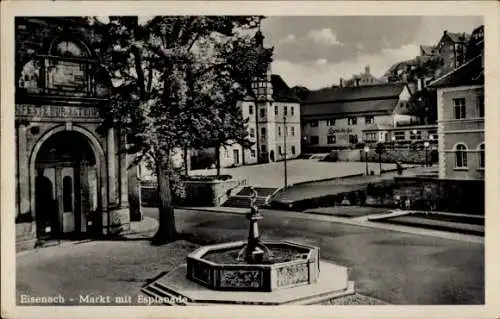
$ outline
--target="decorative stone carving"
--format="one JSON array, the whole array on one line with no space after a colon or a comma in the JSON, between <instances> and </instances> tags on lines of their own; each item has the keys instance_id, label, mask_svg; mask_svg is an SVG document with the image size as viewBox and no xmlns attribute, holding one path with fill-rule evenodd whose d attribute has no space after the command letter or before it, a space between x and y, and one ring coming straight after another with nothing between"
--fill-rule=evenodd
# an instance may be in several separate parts
<instances>
[{"instance_id":1,"label":"decorative stone carving","mask_svg":"<svg viewBox=\"0 0 500 319\"><path fill-rule=\"evenodd\" d=\"M196 263L195 265L194 263L192 270L193 272L192 277L197 280L201 281L207 284L211 284L210 277L210 269L203 263Z\"/></svg>"},{"instance_id":2,"label":"decorative stone carving","mask_svg":"<svg viewBox=\"0 0 500 319\"><path fill-rule=\"evenodd\" d=\"M233 287L244 288L257 288L261 287L262 277L262 273L257 270L221 270L221 282L220 284L221 288Z\"/></svg>"},{"instance_id":3,"label":"decorative stone carving","mask_svg":"<svg viewBox=\"0 0 500 319\"><path fill-rule=\"evenodd\" d=\"M308 283L309 279L309 271L308 266L305 262L301 264L289 265L276 269L277 273L277 287L284 287L297 284L304 283Z\"/></svg>"}]
</instances>

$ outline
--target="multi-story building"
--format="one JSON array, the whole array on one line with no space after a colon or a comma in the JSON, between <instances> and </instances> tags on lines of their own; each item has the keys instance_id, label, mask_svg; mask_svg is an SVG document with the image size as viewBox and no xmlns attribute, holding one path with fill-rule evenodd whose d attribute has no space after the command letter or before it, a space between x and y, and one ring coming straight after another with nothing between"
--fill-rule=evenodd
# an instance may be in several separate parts
<instances>
[{"instance_id":1,"label":"multi-story building","mask_svg":"<svg viewBox=\"0 0 500 319\"><path fill-rule=\"evenodd\" d=\"M99 35L89 30L87 21L81 18L18 17L15 22L15 70L16 167L16 202L18 230L18 237L25 239L55 238L71 234L88 235L107 233L130 221L129 210L129 175L137 174L137 169L130 167L131 160L123 151L126 142L124 132L119 128L104 124L100 109L109 103L109 83L103 80L99 62L99 53L91 48L100 41Z\"/></svg>"},{"instance_id":2,"label":"multi-story building","mask_svg":"<svg viewBox=\"0 0 500 319\"><path fill-rule=\"evenodd\" d=\"M438 134L439 156L439 177L449 179L484 179L485 162L484 95L483 55L479 55L460 67L444 75L431 83L430 86L436 89L438 104Z\"/></svg>"},{"instance_id":3,"label":"multi-story building","mask_svg":"<svg viewBox=\"0 0 500 319\"><path fill-rule=\"evenodd\" d=\"M417 121L416 117L408 114L410 94L408 86L403 83L388 83L383 84L367 86L336 88L327 88L311 92L306 100L302 101L301 110L302 136L304 146L308 151L323 150L354 146L364 140L363 131L369 129L388 129L403 124L410 124ZM378 137L385 141L387 132L383 131L384 136Z\"/></svg>"},{"instance_id":4,"label":"multi-story building","mask_svg":"<svg viewBox=\"0 0 500 319\"><path fill-rule=\"evenodd\" d=\"M264 75L255 78L252 87L254 91L252 96L239 103L243 114L243 118L248 118L248 137L252 145L245 147L237 143L220 148L220 161L222 167L236 166L248 164L263 163L278 161L285 158L290 159L298 157L301 151L300 101L292 90L279 75L272 74L271 64ZM264 37L259 29L256 35L256 45L263 46Z\"/></svg>"},{"instance_id":5,"label":"multi-story building","mask_svg":"<svg viewBox=\"0 0 500 319\"><path fill-rule=\"evenodd\" d=\"M412 125L383 128L371 128L363 130L363 140L368 143L384 142L405 143L409 142L426 141L437 142L438 137L437 132L437 125Z\"/></svg>"}]
</instances>

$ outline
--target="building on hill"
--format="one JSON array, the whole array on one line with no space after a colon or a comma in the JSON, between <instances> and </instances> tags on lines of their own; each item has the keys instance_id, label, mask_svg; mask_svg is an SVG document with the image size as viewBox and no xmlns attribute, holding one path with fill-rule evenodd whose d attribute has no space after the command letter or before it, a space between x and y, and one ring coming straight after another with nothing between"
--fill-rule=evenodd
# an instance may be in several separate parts
<instances>
[{"instance_id":1,"label":"building on hill","mask_svg":"<svg viewBox=\"0 0 500 319\"><path fill-rule=\"evenodd\" d=\"M87 21L83 18L17 17L15 21L15 124L16 148L16 224L17 239L49 239L72 235L95 236L119 231L137 217L129 211L129 202L137 193L129 190L137 183L128 176L137 176L137 166L131 166L132 159L122 151L126 145L126 137L123 129L106 125L100 111L109 101L111 84L99 64L100 59L99 52L94 50L101 37L90 29Z\"/></svg>"},{"instance_id":2,"label":"building on hill","mask_svg":"<svg viewBox=\"0 0 500 319\"><path fill-rule=\"evenodd\" d=\"M452 70L457 68L466 62L466 56L467 44L470 38L470 34L462 33L455 33L449 32L445 30L440 40L436 46L437 54L443 61L443 67L437 70L436 76L438 77L451 71Z\"/></svg>"},{"instance_id":3,"label":"building on hill","mask_svg":"<svg viewBox=\"0 0 500 319\"><path fill-rule=\"evenodd\" d=\"M340 78L339 82L339 86L342 87L363 86L370 85L374 85L383 83L385 82L373 76L370 72L370 68L371 67L367 66L365 68L365 72L363 73L353 75L352 78L348 79L344 79Z\"/></svg>"},{"instance_id":4,"label":"building on hill","mask_svg":"<svg viewBox=\"0 0 500 319\"><path fill-rule=\"evenodd\" d=\"M409 101L411 94L407 85L403 83L388 83L368 86L333 88L326 88L311 92L306 100L302 101L301 110L302 137L304 152L322 151L338 148L353 147L364 141L363 130L376 128L387 129L404 123L409 124L416 121L416 117L408 114ZM386 139L385 135L382 139Z\"/></svg>"},{"instance_id":5,"label":"building on hill","mask_svg":"<svg viewBox=\"0 0 500 319\"><path fill-rule=\"evenodd\" d=\"M433 81L429 86L436 89L438 104L438 134L439 156L439 177L446 179L484 179L485 169L485 139L484 118L485 114L484 103L484 60L483 55L479 55L458 68Z\"/></svg>"}]
</instances>

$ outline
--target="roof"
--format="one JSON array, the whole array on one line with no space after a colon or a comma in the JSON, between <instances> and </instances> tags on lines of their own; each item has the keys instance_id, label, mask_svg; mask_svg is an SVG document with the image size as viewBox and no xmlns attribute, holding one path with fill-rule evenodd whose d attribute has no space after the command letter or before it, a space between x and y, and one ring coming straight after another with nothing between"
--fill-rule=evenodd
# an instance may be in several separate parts
<instances>
[{"instance_id":1,"label":"roof","mask_svg":"<svg viewBox=\"0 0 500 319\"><path fill-rule=\"evenodd\" d=\"M393 112L398 103L399 99L397 98L393 98L389 99L377 99L357 101L334 101L326 103L321 103L305 105L301 105L301 116L314 116L327 115L332 116L338 115L340 116L349 113L362 113L366 115L378 114L383 113L388 114Z\"/></svg>"},{"instance_id":2,"label":"roof","mask_svg":"<svg viewBox=\"0 0 500 319\"><path fill-rule=\"evenodd\" d=\"M406 85L405 83L385 83L367 86L341 87L336 87L334 88L330 87L314 91L311 91L307 98L301 103L305 105L321 103L345 101L351 101L372 100L393 98L397 99Z\"/></svg>"},{"instance_id":3,"label":"roof","mask_svg":"<svg viewBox=\"0 0 500 319\"><path fill-rule=\"evenodd\" d=\"M448 35L450 39L454 42L458 43L461 42L465 42L469 40L470 38L470 34L462 33L455 33L447 32L446 35Z\"/></svg>"},{"instance_id":4,"label":"roof","mask_svg":"<svg viewBox=\"0 0 500 319\"><path fill-rule=\"evenodd\" d=\"M484 70L482 64L482 54L472 59L468 62L458 68L451 71L432 82L428 86L436 88L445 87L453 87L467 85L484 85L484 78L483 74Z\"/></svg>"},{"instance_id":5,"label":"roof","mask_svg":"<svg viewBox=\"0 0 500 319\"><path fill-rule=\"evenodd\" d=\"M432 55L436 54L435 50L436 50L434 46L430 46L422 45L420 47L423 54L426 55Z\"/></svg>"},{"instance_id":6,"label":"roof","mask_svg":"<svg viewBox=\"0 0 500 319\"><path fill-rule=\"evenodd\" d=\"M279 102L300 102L300 100L295 93L286 83L279 75L273 74L271 77L271 82L273 89L273 97L274 101Z\"/></svg>"}]
</instances>

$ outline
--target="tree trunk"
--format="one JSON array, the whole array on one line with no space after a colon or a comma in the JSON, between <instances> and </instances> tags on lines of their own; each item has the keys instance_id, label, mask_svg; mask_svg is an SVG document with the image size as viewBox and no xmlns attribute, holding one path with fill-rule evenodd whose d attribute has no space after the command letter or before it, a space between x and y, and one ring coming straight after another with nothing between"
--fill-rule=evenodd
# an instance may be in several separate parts
<instances>
[{"instance_id":1,"label":"tree trunk","mask_svg":"<svg viewBox=\"0 0 500 319\"><path fill-rule=\"evenodd\" d=\"M189 170L188 157L188 147L186 146L185 145L183 154L184 160L183 158L184 164L184 171L186 176L190 175L189 174Z\"/></svg>"},{"instance_id":2,"label":"tree trunk","mask_svg":"<svg viewBox=\"0 0 500 319\"><path fill-rule=\"evenodd\" d=\"M162 245L174 241L176 238L176 232L174 210L172 203L172 196L170 186L170 159L168 154L165 158L158 159L156 165L158 189L158 197L159 225L158 229L151 242L155 245Z\"/></svg>"},{"instance_id":3,"label":"tree trunk","mask_svg":"<svg viewBox=\"0 0 500 319\"><path fill-rule=\"evenodd\" d=\"M220 158L220 145L218 145L215 147L216 163L216 175L219 176L220 174L221 165Z\"/></svg>"}]
</instances>

